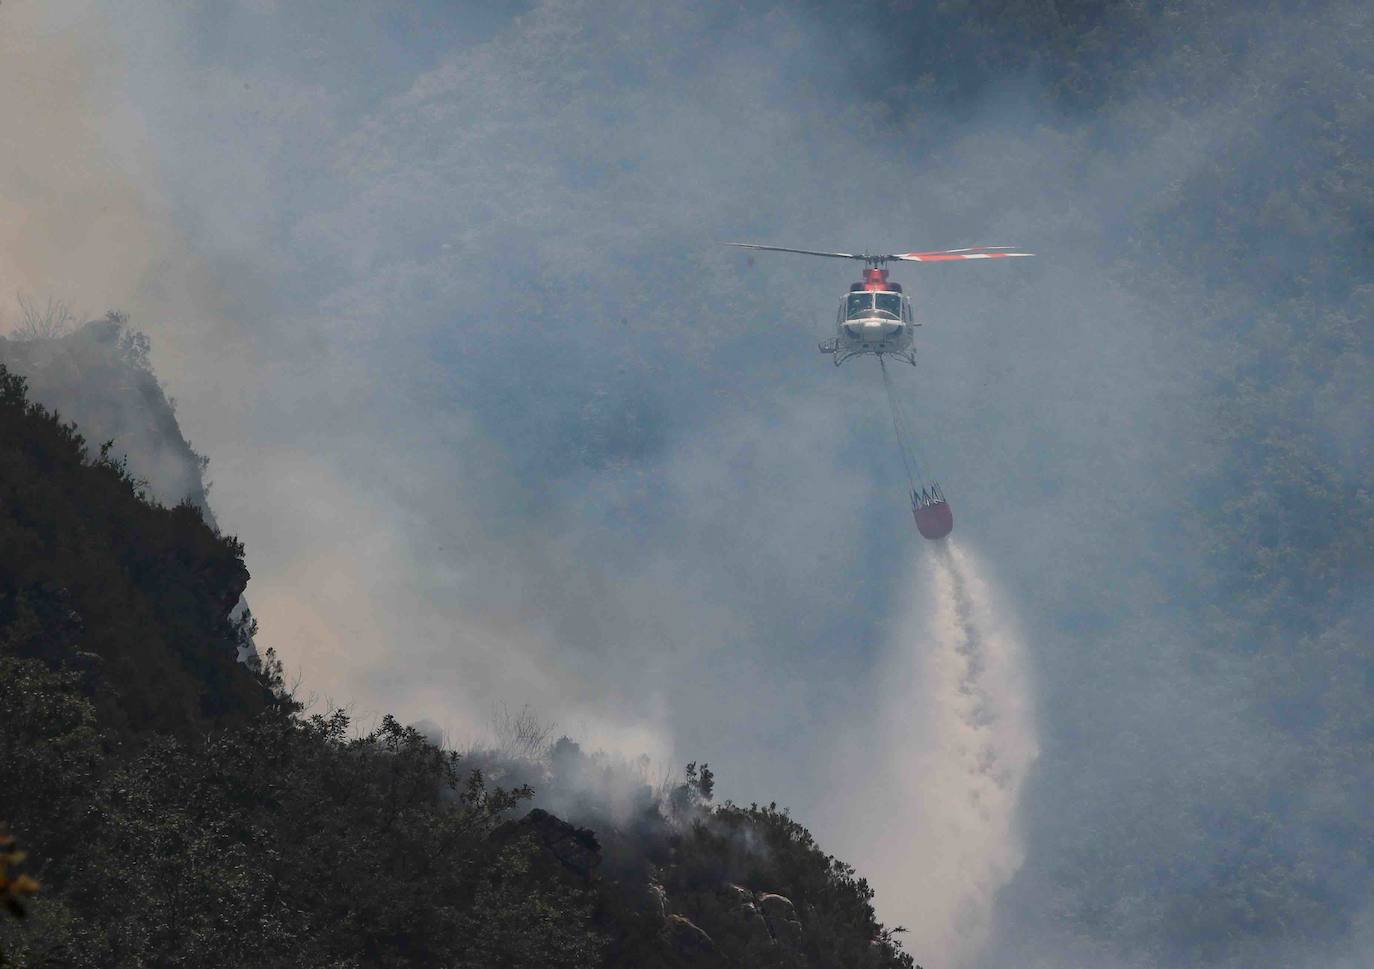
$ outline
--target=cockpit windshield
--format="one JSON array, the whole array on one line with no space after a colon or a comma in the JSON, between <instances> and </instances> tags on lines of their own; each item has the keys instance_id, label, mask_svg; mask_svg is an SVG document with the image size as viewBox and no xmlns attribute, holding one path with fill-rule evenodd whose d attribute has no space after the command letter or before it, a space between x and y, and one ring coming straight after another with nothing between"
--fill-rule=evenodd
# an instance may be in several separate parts
<instances>
[{"instance_id":1,"label":"cockpit windshield","mask_svg":"<svg viewBox=\"0 0 1374 969\"><path fill-rule=\"evenodd\" d=\"M846 319L864 318L872 315L873 295L868 292L849 293L847 298Z\"/></svg>"},{"instance_id":2,"label":"cockpit windshield","mask_svg":"<svg viewBox=\"0 0 1374 969\"><path fill-rule=\"evenodd\" d=\"M902 319L901 295L894 293L880 292L875 294L876 308L880 313L889 314L895 319Z\"/></svg>"},{"instance_id":3,"label":"cockpit windshield","mask_svg":"<svg viewBox=\"0 0 1374 969\"><path fill-rule=\"evenodd\" d=\"M889 317L896 320L903 320L902 297L899 293L885 292L855 292L848 294L845 315L846 319L854 319L871 318L875 316Z\"/></svg>"}]
</instances>

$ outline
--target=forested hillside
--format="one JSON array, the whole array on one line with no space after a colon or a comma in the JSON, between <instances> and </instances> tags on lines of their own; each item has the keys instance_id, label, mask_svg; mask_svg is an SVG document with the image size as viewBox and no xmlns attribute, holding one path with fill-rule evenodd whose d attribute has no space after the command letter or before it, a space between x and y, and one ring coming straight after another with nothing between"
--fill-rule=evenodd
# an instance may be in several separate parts
<instances>
[{"instance_id":1,"label":"forested hillside","mask_svg":"<svg viewBox=\"0 0 1374 969\"><path fill-rule=\"evenodd\" d=\"M870 890L849 868L820 852L805 829L774 807L713 805L713 776L703 764L661 798L641 779L634 816L617 819L592 797L580 801L579 828L529 804L530 786L492 787L476 764L548 783L556 796L560 777L584 776L596 762L571 742L465 759L389 717L359 733L342 712L306 716L286 693L271 659L247 667L234 660L249 621L228 618L247 581L242 545L207 526L194 504L165 508L151 502L128 471L100 449L93 457L77 429L26 398L24 381L0 366L0 763L0 811L29 854L22 873L43 885L35 897L11 899L24 921L0 920L0 959L21 967L267 966L676 967L739 966L912 966L873 916Z\"/></svg>"}]
</instances>

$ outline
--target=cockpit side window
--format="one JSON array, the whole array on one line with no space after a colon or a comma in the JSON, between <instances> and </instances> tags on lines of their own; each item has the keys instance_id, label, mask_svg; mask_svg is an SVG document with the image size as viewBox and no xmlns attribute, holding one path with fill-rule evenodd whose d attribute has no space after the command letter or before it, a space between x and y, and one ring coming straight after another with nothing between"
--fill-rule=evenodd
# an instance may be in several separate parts
<instances>
[{"instance_id":1,"label":"cockpit side window","mask_svg":"<svg viewBox=\"0 0 1374 969\"><path fill-rule=\"evenodd\" d=\"M875 294L876 308L880 313L889 314L893 319L902 320L902 297L895 293L880 292Z\"/></svg>"},{"instance_id":2,"label":"cockpit side window","mask_svg":"<svg viewBox=\"0 0 1374 969\"><path fill-rule=\"evenodd\" d=\"M857 293L850 293L847 298L846 317L851 319L864 317L870 315L873 304L873 295L867 291Z\"/></svg>"}]
</instances>

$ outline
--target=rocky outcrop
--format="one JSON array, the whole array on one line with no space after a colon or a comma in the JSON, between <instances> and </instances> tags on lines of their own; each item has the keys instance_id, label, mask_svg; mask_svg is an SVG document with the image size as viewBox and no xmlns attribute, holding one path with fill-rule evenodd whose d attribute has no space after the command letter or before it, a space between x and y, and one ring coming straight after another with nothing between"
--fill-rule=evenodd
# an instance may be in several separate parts
<instances>
[{"instance_id":1,"label":"rocky outcrop","mask_svg":"<svg viewBox=\"0 0 1374 969\"><path fill-rule=\"evenodd\" d=\"M756 901L755 894L744 887L734 884L728 884L724 893L732 899L732 913L742 926L743 934L751 943L768 944L774 940L762 911Z\"/></svg>"},{"instance_id":2,"label":"rocky outcrop","mask_svg":"<svg viewBox=\"0 0 1374 969\"><path fill-rule=\"evenodd\" d=\"M801 953L804 929L791 900L779 893L755 892L737 884L729 883L720 892L727 900L726 907L741 934L752 943L775 945L793 953Z\"/></svg>"},{"instance_id":3,"label":"rocky outcrop","mask_svg":"<svg viewBox=\"0 0 1374 969\"><path fill-rule=\"evenodd\" d=\"M671 950L684 959L691 961L701 961L714 955L716 948L714 941L707 933L685 917L680 915L669 915L664 928L664 935Z\"/></svg>"},{"instance_id":4,"label":"rocky outcrop","mask_svg":"<svg viewBox=\"0 0 1374 969\"><path fill-rule=\"evenodd\" d=\"M651 914L661 921L665 920L668 916L667 901L667 893L661 884L652 881L648 884L646 893Z\"/></svg>"},{"instance_id":5,"label":"rocky outcrop","mask_svg":"<svg viewBox=\"0 0 1374 969\"><path fill-rule=\"evenodd\" d=\"M799 951L802 945L803 929L791 900L779 894L764 893L758 896L757 902L769 930L774 940L785 948L794 951Z\"/></svg>"},{"instance_id":6,"label":"rocky outcrop","mask_svg":"<svg viewBox=\"0 0 1374 969\"><path fill-rule=\"evenodd\" d=\"M691 965L704 966L717 964L713 960L722 952L742 945L760 957L771 950L775 955L766 958L783 960L789 965L804 966L804 929L792 901L781 894L754 891L734 883L726 883L717 890L715 903L698 896L679 899L676 906L658 882L650 882L651 908L665 913L661 937L667 948ZM721 944L691 918L705 918L702 923L720 936Z\"/></svg>"}]
</instances>

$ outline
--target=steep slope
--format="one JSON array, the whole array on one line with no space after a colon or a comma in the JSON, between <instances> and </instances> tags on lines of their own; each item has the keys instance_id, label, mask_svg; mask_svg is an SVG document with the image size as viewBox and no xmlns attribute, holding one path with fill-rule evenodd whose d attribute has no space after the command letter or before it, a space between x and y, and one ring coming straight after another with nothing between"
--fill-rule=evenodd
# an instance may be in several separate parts
<instances>
[{"instance_id":1,"label":"steep slope","mask_svg":"<svg viewBox=\"0 0 1374 969\"><path fill-rule=\"evenodd\" d=\"M87 689L106 723L125 735L153 730L188 736L210 725L238 720L260 711L271 699L259 676L235 662L245 631L229 617L249 578L238 541L216 534L193 503L166 508L145 502L125 466L105 453L93 457L76 428L26 399L24 380L0 366L0 650L9 655L39 659L53 667L77 665L88 671Z\"/></svg>"},{"instance_id":2,"label":"steep slope","mask_svg":"<svg viewBox=\"0 0 1374 969\"><path fill-rule=\"evenodd\" d=\"M633 824L617 824L593 802L581 810L595 830L579 829L540 809L523 813L530 788L494 789L476 767L387 716L373 731L357 735L343 712L304 718L268 670L234 661L244 630L229 617L248 579L239 542L217 534L189 501L168 509L147 501L121 461L89 453L78 430L26 398L24 380L0 366L0 764L0 812L32 852L31 866L43 885L24 926L0 921L0 951L17 966L321 966L702 969L733 966L910 968L912 964L874 917L871 891L848 867L821 852L805 828L774 808L711 806L711 773L693 768L664 802L643 784ZM560 772L543 760L522 768L556 788ZM583 756L569 743L556 748L563 767Z\"/></svg>"},{"instance_id":3,"label":"steep slope","mask_svg":"<svg viewBox=\"0 0 1374 969\"><path fill-rule=\"evenodd\" d=\"M131 476L151 498L169 507L185 503L195 506L209 525L217 527L204 475L208 461L190 446L177 420L174 405L150 367L148 337L130 327L126 315L111 311L101 320L92 320L68 334L55 327L30 326L25 338L0 339L0 363L25 379L29 398L80 426L91 447L109 445L109 458L124 463ZM244 637L239 659L257 657L251 634ZM249 608L242 596L234 607L234 618L242 618Z\"/></svg>"}]
</instances>

